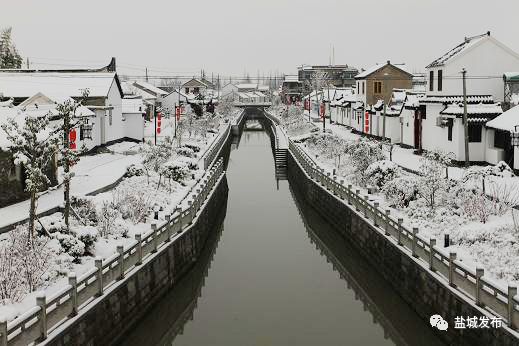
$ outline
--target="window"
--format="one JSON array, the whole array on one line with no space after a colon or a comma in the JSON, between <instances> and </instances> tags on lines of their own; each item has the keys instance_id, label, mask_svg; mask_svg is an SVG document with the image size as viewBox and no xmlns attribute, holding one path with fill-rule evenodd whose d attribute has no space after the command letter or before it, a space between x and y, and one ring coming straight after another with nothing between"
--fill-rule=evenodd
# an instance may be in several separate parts
<instances>
[{"instance_id":1,"label":"window","mask_svg":"<svg viewBox=\"0 0 519 346\"><path fill-rule=\"evenodd\" d=\"M448 135L448 141L452 141L453 124L450 120L448 124L447 123Z\"/></svg>"},{"instance_id":2,"label":"window","mask_svg":"<svg viewBox=\"0 0 519 346\"><path fill-rule=\"evenodd\" d=\"M365 82L362 82L362 94L365 94Z\"/></svg>"},{"instance_id":3,"label":"window","mask_svg":"<svg viewBox=\"0 0 519 346\"><path fill-rule=\"evenodd\" d=\"M377 94L378 94L382 93L382 82L378 81L375 81L374 84L374 93Z\"/></svg>"},{"instance_id":4,"label":"window","mask_svg":"<svg viewBox=\"0 0 519 346\"><path fill-rule=\"evenodd\" d=\"M185 93L188 94L189 94L189 88L186 87L185 89Z\"/></svg>"},{"instance_id":5,"label":"window","mask_svg":"<svg viewBox=\"0 0 519 346\"><path fill-rule=\"evenodd\" d=\"M430 72L429 81L429 89L430 91L434 91L434 71L430 71L429 74Z\"/></svg>"},{"instance_id":6,"label":"window","mask_svg":"<svg viewBox=\"0 0 519 346\"><path fill-rule=\"evenodd\" d=\"M442 84L443 74L443 70L438 70L438 91L442 91Z\"/></svg>"},{"instance_id":7,"label":"window","mask_svg":"<svg viewBox=\"0 0 519 346\"><path fill-rule=\"evenodd\" d=\"M113 110L111 109L109 109L109 125L112 126L113 120ZM111 104L110 107L112 106Z\"/></svg>"},{"instance_id":8,"label":"window","mask_svg":"<svg viewBox=\"0 0 519 346\"><path fill-rule=\"evenodd\" d=\"M193 91L194 94L198 94L199 92L199 87L195 87Z\"/></svg>"},{"instance_id":9,"label":"window","mask_svg":"<svg viewBox=\"0 0 519 346\"><path fill-rule=\"evenodd\" d=\"M481 142L482 132L482 124L478 123L478 124L473 123L469 123L468 126L469 142Z\"/></svg>"},{"instance_id":10,"label":"window","mask_svg":"<svg viewBox=\"0 0 519 346\"><path fill-rule=\"evenodd\" d=\"M503 149L507 149L510 145L510 133L507 131L497 130L495 131L494 140L494 147Z\"/></svg>"}]
</instances>

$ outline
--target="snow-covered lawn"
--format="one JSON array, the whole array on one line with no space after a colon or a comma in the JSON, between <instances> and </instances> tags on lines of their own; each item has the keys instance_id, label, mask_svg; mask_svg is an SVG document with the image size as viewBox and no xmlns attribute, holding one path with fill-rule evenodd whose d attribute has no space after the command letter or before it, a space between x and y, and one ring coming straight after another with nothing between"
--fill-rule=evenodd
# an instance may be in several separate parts
<instances>
[{"instance_id":1,"label":"snow-covered lawn","mask_svg":"<svg viewBox=\"0 0 519 346\"><path fill-rule=\"evenodd\" d=\"M486 193L481 192L481 180L466 180L467 169L449 167L449 180L444 178L445 167L433 160L413 154L411 150L395 147L393 151L393 162L389 161L389 154L378 141L368 140L350 132L345 126L325 124L332 132L325 135L320 132L310 134L290 129L304 129L304 123L308 124L307 114L299 114L300 124L295 123L293 114L287 117L278 112L278 117L282 119L286 130L293 140L300 142L300 146L320 167L357 186L363 186L362 193L367 193L366 186L373 186L375 191L370 195L370 199L379 202L382 208L390 208L392 216L404 218L404 225L409 228L418 227L420 234L426 238L436 238L442 247L445 234L449 234L452 244L450 250L456 251L460 260L473 267L477 266L485 268L485 277L491 277L503 285L512 282L519 283L519 230L515 228L511 206L519 203L519 179L504 167L495 167L485 168L494 175L485 177ZM401 169L401 167L409 168L417 174ZM481 168L472 167L472 171L480 172ZM298 113L294 108L288 113Z\"/></svg>"}]
</instances>

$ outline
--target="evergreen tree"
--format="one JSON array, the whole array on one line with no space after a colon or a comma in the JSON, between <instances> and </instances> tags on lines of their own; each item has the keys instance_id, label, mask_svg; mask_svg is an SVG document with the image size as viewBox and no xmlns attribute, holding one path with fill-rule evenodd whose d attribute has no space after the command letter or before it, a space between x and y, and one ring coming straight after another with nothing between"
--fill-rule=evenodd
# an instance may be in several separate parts
<instances>
[{"instance_id":1,"label":"evergreen tree","mask_svg":"<svg viewBox=\"0 0 519 346\"><path fill-rule=\"evenodd\" d=\"M22 58L18 52L11 38L12 28L8 27L10 28L3 29L0 34L0 68L5 69L17 69L21 68L22 64Z\"/></svg>"}]
</instances>

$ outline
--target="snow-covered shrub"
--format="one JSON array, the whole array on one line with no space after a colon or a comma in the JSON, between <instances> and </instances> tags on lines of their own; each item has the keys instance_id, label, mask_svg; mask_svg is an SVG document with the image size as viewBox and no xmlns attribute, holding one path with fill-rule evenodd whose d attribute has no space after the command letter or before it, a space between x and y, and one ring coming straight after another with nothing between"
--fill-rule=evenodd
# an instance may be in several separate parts
<instances>
[{"instance_id":1,"label":"snow-covered shrub","mask_svg":"<svg viewBox=\"0 0 519 346\"><path fill-rule=\"evenodd\" d=\"M184 185L184 179L186 179L189 173L189 169L187 164L178 163L172 162L168 162L163 166L161 174L168 180L170 187L171 185L171 181L174 181Z\"/></svg>"},{"instance_id":2,"label":"snow-covered shrub","mask_svg":"<svg viewBox=\"0 0 519 346\"><path fill-rule=\"evenodd\" d=\"M121 217L124 219L130 219L134 225L135 224L143 222L152 205L151 194L135 189L130 186L126 185L124 186L120 186L112 192L112 201L113 199L112 207L119 212Z\"/></svg>"},{"instance_id":3,"label":"snow-covered shrub","mask_svg":"<svg viewBox=\"0 0 519 346\"><path fill-rule=\"evenodd\" d=\"M364 173L370 164L385 159L381 145L374 141L361 138L359 140L347 142L345 152L350 156L350 162L354 165L355 169L354 168L355 177L359 183L364 184L367 182Z\"/></svg>"},{"instance_id":4,"label":"snow-covered shrub","mask_svg":"<svg viewBox=\"0 0 519 346\"><path fill-rule=\"evenodd\" d=\"M389 181L383 186L382 191L390 204L397 207L408 207L410 202L416 200L418 191L418 186L417 179L411 176L403 175L404 176L397 177Z\"/></svg>"},{"instance_id":5,"label":"snow-covered shrub","mask_svg":"<svg viewBox=\"0 0 519 346\"><path fill-rule=\"evenodd\" d=\"M71 234L57 233L54 235L59 242L64 252L68 254L74 258L74 263L80 263L80 259L85 253L85 244L75 236Z\"/></svg>"},{"instance_id":6,"label":"snow-covered shrub","mask_svg":"<svg viewBox=\"0 0 519 346\"><path fill-rule=\"evenodd\" d=\"M131 164L133 165L128 166L125 175L125 177L142 176L145 174L143 166L141 165Z\"/></svg>"},{"instance_id":7,"label":"snow-covered shrub","mask_svg":"<svg viewBox=\"0 0 519 346\"><path fill-rule=\"evenodd\" d=\"M509 178L514 176L513 170L504 162L500 161L494 166L483 166L485 167L472 166L468 169L465 172L462 179L463 182L475 182L479 184L481 181L481 187L484 193L486 193L486 187L489 177Z\"/></svg>"},{"instance_id":8,"label":"snow-covered shrub","mask_svg":"<svg viewBox=\"0 0 519 346\"><path fill-rule=\"evenodd\" d=\"M77 238L84 244L85 248L85 253L91 255L93 254L94 247L96 242L98 238L98 232L96 228L94 227L88 226L84 226L86 227L80 227L76 229L74 231Z\"/></svg>"},{"instance_id":9,"label":"snow-covered shrub","mask_svg":"<svg viewBox=\"0 0 519 346\"><path fill-rule=\"evenodd\" d=\"M27 226L20 226L10 232L0 243L0 300L4 303L20 301L26 293L42 288L49 278L49 272L56 257L56 255L47 245L49 239L46 237L33 237L32 241L28 242L27 233Z\"/></svg>"},{"instance_id":10,"label":"snow-covered shrub","mask_svg":"<svg viewBox=\"0 0 519 346\"><path fill-rule=\"evenodd\" d=\"M459 204L465 215L466 215L471 219L475 219L483 223L487 222L489 217L495 210L494 205L493 207L494 202L489 199L482 191L474 189L462 189L457 195L457 197Z\"/></svg>"},{"instance_id":11,"label":"snow-covered shrub","mask_svg":"<svg viewBox=\"0 0 519 346\"><path fill-rule=\"evenodd\" d=\"M39 220L41 224L37 224L36 228L39 234L45 235L48 234L52 234L56 232L66 232L67 228L64 221L61 213L54 213L54 214L40 218Z\"/></svg>"},{"instance_id":12,"label":"snow-covered shrub","mask_svg":"<svg viewBox=\"0 0 519 346\"><path fill-rule=\"evenodd\" d=\"M418 193L425 201L428 206L433 210L436 206L439 199L443 198L448 186L447 180L445 179L444 172L445 167L442 163L427 156L424 156L420 161L420 172Z\"/></svg>"},{"instance_id":13,"label":"snow-covered shrub","mask_svg":"<svg viewBox=\"0 0 519 346\"><path fill-rule=\"evenodd\" d=\"M84 222L88 225L93 226L97 225L98 220L97 219L96 207L91 198L87 197L83 197L73 196L71 200L71 206L82 220Z\"/></svg>"},{"instance_id":14,"label":"snow-covered shrub","mask_svg":"<svg viewBox=\"0 0 519 346\"><path fill-rule=\"evenodd\" d=\"M198 163L194 161L189 161L185 162L187 163L187 168L190 170L198 170L199 168Z\"/></svg>"},{"instance_id":15,"label":"snow-covered shrub","mask_svg":"<svg viewBox=\"0 0 519 346\"><path fill-rule=\"evenodd\" d=\"M102 204L97 217L99 222L98 227L99 235L105 238L114 232L114 227L115 222L119 215L119 212L117 211L113 202L106 202L105 200Z\"/></svg>"},{"instance_id":16,"label":"snow-covered shrub","mask_svg":"<svg viewBox=\"0 0 519 346\"><path fill-rule=\"evenodd\" d=\"M416 199L418 200L413 200L409 202L408 207L406 210L409 217L416 219L428 220L434 217L435 211L431 209L424 199Z\"/></svg>"},{"instance_id":17,"label":"snow-covered shrub","mask_svg":"<svg viewBox=\"0 0 519 346\"><path fill-rule=\"evenodd\" d=\"M196 153L200 152L201 148L198 146L194 144L184 144L183 147L189 148L193 150L194 153Z\"/></svg>"},{"instance_id":18,"label":"snow-covered shrub","mask_svg":"<svg viewBox=\"0 0 519 346\"><path fill-rule=\"evenodd\" d=\"M508 180L504 179L500 179L488 183L488 187L487 192L491 199L497 202L495 206L496 208L496 214L502 214L509 210L513 207L519 204L519 187L515 181Z\"/></svg>"},{"instance_id":19,"label":"snow-covered shrub","mask_svg":"<svg viewBox=\"0 0 519 346\"><path fill-rule=\"evenodd\" d=\"M401 170L399 166L395 163L391 161L387 160L383 160L372 163L368 166L365 172L366 177L368 182L373 185L378 187L380 189L388 182L400 176L401 174Z\"/></svg>"},{"instance_id":20,"label":"snow-covered shrub","mask_svg":"<svg viewBox=\"0 0 519 346\"><path fill-rule=\"evenodd\" d=\"M193 149L189 148L190 147L182 146L184 147L180 147L175 150L177 154L183 156L191 158L196 157L196 155Z\"/></svg>"},{"instance_id":21,"label":"snow-covered shrub","mask_svg":"<svg viewBox=\"0 0 519 346\"><path fill-rule=\"evenodd\" d=\"M142 165L146 174L149 184L149 180L151 172L158 173L162 166L171 156L171 144L168 140L158 145L153 145L149 144L145 145L142 150L143 156Z\"/></svg>"}]
</instances>

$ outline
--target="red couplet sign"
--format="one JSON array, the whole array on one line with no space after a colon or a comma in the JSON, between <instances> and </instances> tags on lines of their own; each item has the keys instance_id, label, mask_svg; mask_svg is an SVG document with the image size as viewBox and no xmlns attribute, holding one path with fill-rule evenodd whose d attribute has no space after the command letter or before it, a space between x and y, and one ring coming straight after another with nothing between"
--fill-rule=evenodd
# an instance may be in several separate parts
<instances>
[{"instance_id":1,"label":"red couplet sign","mask_svg":"<svg viewBox=\"0 0 519 346\"><path fill-rule=\"evenodd\" d=\"M76 129L71 129L69 133L69 144L71 150L72 148L74 151L77 147L76 141L77 137Z\"/></svg>"},{"instance_id":2,"label":"red couplet sign","mask_svg":"<svg viewBox=\"0 0 519 346\"><path fill-rule=\"evenodd\" d=\"M157 128L156 130L157 134L160 134L161 130L161 121L162 115L161 117L161 112L158 112L157 115Z\"/></svg>"},{"instance_id":3,"label":"red couplet sign","mask_svg":"<svg viewBox=\"0 0 519 346\"><path fill-rule=\"evenodd\" d=\"M369 112L366 112L365 115L365 127L364 131L365 133L369 133L370 127L370 116Z\"/></svg>"},{"instance_id":4,"label":"red couplet sign","mask_svg":"<svg viewBox=\"0 0 519 346\"><path fill-rule=\"evenodd\" d=\"M182 111L181 107L180 106L176 106L175 109L175 114L177 122L179 120L180 120L181 111Z\"/></svg>"},{"instance_id":5,"label":"red couplet sign","mask_svg":"<svg viewBox=\"0 0 519 346\"><path fill-rule=\"evenodd\" d=\"M324 118L325 116L325 104L323 103L321 103L320 108L320 114L321 118Z\"/></svg>"}]
</instances>

